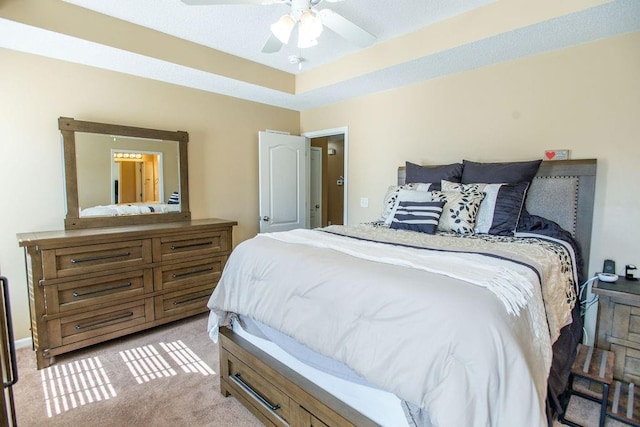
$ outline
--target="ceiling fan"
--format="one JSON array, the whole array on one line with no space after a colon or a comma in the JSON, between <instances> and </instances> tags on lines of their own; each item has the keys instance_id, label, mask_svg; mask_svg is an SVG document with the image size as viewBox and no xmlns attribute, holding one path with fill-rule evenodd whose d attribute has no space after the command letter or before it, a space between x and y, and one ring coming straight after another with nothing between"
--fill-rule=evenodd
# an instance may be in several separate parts
<instances>
[{"instance_id":1,"label":"ceiling fan","mask_svg":"<svg viewBox=\"0 0 640 427\"><path fill-rule=\"evenodd\" d=\"M317 45L317 39L323 31L323 26L328 28L346 40L361 47L371 46L377 38L373 35L337 13L329 9L318 10L314 7L319 5L323 0L181 0L186 5L229 5L252 4L262 5L285 4L290 6L290 12L284 15L276 22L271 25L271 34L262 49L262 53L274 53L280 51L283 45L287 44L295 26L299 26L297 48L308 48ZM330 3L338 2L344 0L324 0Z\"/></svg>"}]
</instances>

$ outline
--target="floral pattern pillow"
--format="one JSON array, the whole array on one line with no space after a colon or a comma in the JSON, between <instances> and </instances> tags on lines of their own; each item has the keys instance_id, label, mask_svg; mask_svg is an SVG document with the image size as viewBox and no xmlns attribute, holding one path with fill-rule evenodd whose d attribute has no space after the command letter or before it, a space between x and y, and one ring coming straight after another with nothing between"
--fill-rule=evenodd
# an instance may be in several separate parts
<instances>
[{"instance_id":1,"label":"floral pattern pillow","mask_svg":"<svg viewBox=\"0 0 640 427\"><path fill-rule=\"evenodd\" d=\"M476 221L475 232L499 235L514 235L524 204L525 197L528 189L529 184L525 182L514 184L486 184L482 183L462 184L442 180L442 191L456 191L465 193L470 192L483 192L485 196L480 206Z\"/></svg>"},{"instance_id":2,"label":"floral pattern pillow","mask_svg":"<svg viewBox=\"0 0 640 427\"><path fill-rule=\"evenodd\" d=\"M461 234L473 234L476 221L480 205L484 197L484 193L475 191L457 192L459 191L432 191L432 200L445 202L438 226L438 231L452 231Z\"/></svg>"}]
</instances>

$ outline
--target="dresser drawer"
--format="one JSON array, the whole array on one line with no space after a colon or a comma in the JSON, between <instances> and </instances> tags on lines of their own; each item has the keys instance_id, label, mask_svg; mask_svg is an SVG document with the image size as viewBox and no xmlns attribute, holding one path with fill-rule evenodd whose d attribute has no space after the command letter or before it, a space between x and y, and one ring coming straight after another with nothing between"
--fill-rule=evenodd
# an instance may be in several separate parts
<instances>
[{"instance_id":1,"label":"dresser drawer","mask_svg":"<svg viewBox=\"0 0 640 427\"><path fill-rule=\"evenodd\" d=\"M198 260L165 265L155 268L154 273L155 290L174 290L207 285L212 289L220 278L228 256L219 256Z\"/></svg>"},{"instance_id":2,"label":"dresser drawer","mask_svg":"<svg viewBox=\"0 0 640 427\"><path fill-rule=\"evenodd\" d=\"M95 310L90 310L80 314L61 317L47 322L47 328L49 333L50 345L54 347L71 344L79 341L86 340L134 327L154 320L153 305L153 298L144 299Z\"/></svg>"},{"instance_id":3,"label":"dresser drawer","mask_svg":"<svg viewBox=\"0 0 640 427\"><path fill-rule=\"evenodd\" d=\"M194 315L208 311L207 303L213 291L214 285L205 285L199 287L167 293L155 297L155 316L157 320L177 316L185 317Z\"/></svg>"},{"instance_id":4,"label":"dresser drawer","mask_svg":"<svg viewBox=\"0 0 640 427\"><path fill-rule=\"evenodd\" d=\"M288 395L255 371L234 356L229 354L226 360L227 366L223 367L228 371L228 386L260 412L265 417L271 422L278 426L287 426L292 423L291 404L290 399Z\"/></svg>"},{"instance_id":5,"label":"dresser drawer","mask_svg":"<svg viewBox=\"0 0 640 427\"><path fill-rule=\"evenodd\" d=\"M45 296L47 303L47 315L79 309L95 308L109 303L116 300L131 299L153 292L153 276L151 268L119 273L87 279L71 281L53 285L45 285Z\"/></svg>"},{"instance_id":6,"label":"dresser drawer","mask_svg":"<svg viewBox=\"0 0 640 427\"><path fill-rule=\"evenodd\" d=\"M187 258L203 257L228 252L230 247L230 237L228 231L223 230L200 233L188 233L162 237L154 239L154 261L159 261L166 262L176 260L181 260Z\"/></svg>"},{"instance_id":7,"label":"dresser drawer","mask_svg":"<svg viewBox=\"0 0 640 427\"><path fill-rule=\"evenodd\" d=\"M43 251L44 278L48 279L66 277L141 265L152 262L151 239L143 239L104 244L75 246L64 248L47 250Z\"/></svg>"}]
</instances>

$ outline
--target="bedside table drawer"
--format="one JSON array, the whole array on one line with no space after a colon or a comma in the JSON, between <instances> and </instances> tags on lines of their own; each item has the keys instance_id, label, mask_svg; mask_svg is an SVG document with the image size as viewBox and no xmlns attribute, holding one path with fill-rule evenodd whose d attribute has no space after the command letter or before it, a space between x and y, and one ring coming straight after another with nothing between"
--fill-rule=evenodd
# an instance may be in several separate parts
<instances>
[{"instance_id":1,"label":"bedside table drawer","mask_svg":"<svg viewBox=\"0 0 640 427\"><path fill-rule=\"evenodd\" d=\"M613 326L611 332L611 336L617 338L629 341L638 344L638 348L640 349L640 307L638 307L622 304L616 304L613 311Z\"/></svg>"}]
</instances>

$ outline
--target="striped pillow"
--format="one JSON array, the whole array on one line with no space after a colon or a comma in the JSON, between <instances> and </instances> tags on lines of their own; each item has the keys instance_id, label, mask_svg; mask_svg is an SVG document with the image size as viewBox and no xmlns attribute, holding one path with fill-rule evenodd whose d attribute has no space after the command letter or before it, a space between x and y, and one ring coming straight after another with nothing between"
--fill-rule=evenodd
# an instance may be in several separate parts
<instances>
[{"instance_id":1,"label":"striped pillow","mask_svg":"<svg viewBox=\"0 0 640 427\"><path fill-rule=\"evenodd\" d=\"M422 202L400 201L392 221L390 227L394 229L403 229L431 234L435 234L438 225L439 219L442 213L445 202L441 201L435 202Z\"/></svg>"},{"instance_id":2,"label":"striped pillow","mask_svg":"<svg viewBox=\"0 0 640 427\"><path fill-rule=\"evenodd\" d=\"M173 192L168 201L168 204L180 204L179 196L178 192Z\"/></svg>"}]
</instances>

